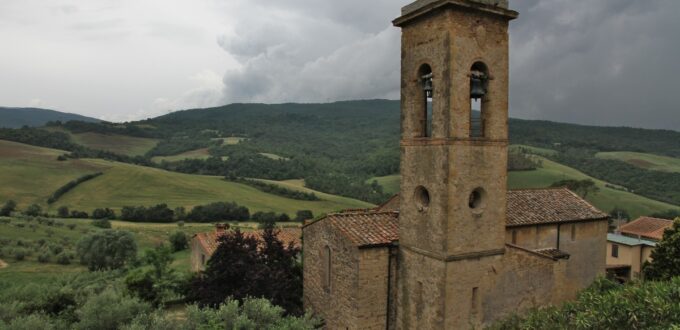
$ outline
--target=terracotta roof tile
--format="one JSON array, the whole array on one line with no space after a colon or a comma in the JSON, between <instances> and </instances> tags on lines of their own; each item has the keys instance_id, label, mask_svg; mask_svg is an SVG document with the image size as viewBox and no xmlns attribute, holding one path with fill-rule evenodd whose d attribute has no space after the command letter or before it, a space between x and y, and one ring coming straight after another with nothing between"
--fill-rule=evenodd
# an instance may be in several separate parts
<instances>
[{"instance_id":1,"label":"terracotta roof tile","mask_svg":"<svg viewBox=\"0 0 680 330\"><path fill-rule=\"evenodd\" d=\"M508 191L507 200L507 226L515 226L569 222L591 220L608 219L608 215L602 212L574 193L565 188L555 188L553 189L538 189L512 190Z\"/></svg>"},{"instance_id":2,"label":"terracotta roof tile","mask_svg":"<svg viewBox=\"0 0 680 330\"><path fill-rule=\"evenodd\" d=\"M673 223L671 220L648 217L641 217L619 227L619 231L623 234L643 237L656 240L660 240L663 238L663 234L665 230L672 227Z\"/></svg>"},{"instance_id":3,"label":"terracotta roof tile","mask_svg":"<svg viewBox=\"0 0 680 330\"><path fill-rule=\"evenodd\" d=\"M548 249L543 249L535 250L535 252L548 256L555 259L567 259L571 256L566 252L562 251L558 249L552 248L546 248Z\"/></svg>"},{"instance_id":4,"label":"terracotta roof tile","mask_svg":"<svg viewBox=\"0 0 680 330\"><path fill-rule=\"evenodd\" d=\"M349 213L346 212L342 213L329 214L324 220L344 235L354 244L359 247L366 247L384 245L390 244L398 240L398 212L369 212Z\"/></svg>"},{"instance_id":5,"label":"terracotta roof tile","mask_svg":"<svg viewBox=\"0 0 680 330\"><path fill-rule=\"evenodd\" d=\"M212 255L219 245L217 240L219 235L215 230L211 232L205 232L194 235L194 238L198 240L207 254ZM292 242L296 247L300 247L301 243L300 239L301 235L301 230L298 228L285 228L279 230L278 238L285 244ZM260 240L263 232L262 230L257 230L255 231L246 231L242 233L247 237L254 237Z\"/></svg>"},{"instance_id":6,"label":"terracotta roof tile","mask_svg":"<svg viewBox=\"0 0 680 330\"><path fill-rule=\"evenodd\" d=\"M565 188L545 189L513 190L508 191L508 206L506 226L519 226L608 219L607 214L603 213L575 194ZM397 194L384 204L369 212L344 212L332 214L304 226L309 226L321 221L329 221L332 226L342 233L354 244L359 247L381 246L398 241L398 233L399 199ZM533 251L555 259L562 251L545 251L541 252Z\"/></svg>"}]
</instances>

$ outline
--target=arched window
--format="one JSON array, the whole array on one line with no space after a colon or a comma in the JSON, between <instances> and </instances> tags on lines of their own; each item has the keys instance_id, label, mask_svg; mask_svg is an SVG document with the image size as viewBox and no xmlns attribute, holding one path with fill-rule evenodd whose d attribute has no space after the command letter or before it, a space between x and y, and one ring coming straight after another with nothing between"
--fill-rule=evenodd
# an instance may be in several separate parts
<instances>
[{"instance_id":1,"label":"arched window","mask_svg":"<svg viewBox=\"0 0 680 330\"><path fill-rule=\"evenodd\" d=\"M323 270L322 272L323 276L322 281L324 288L325 292L330 292L331 284L331 271L332 267L331 250L329 246L324 246L322 265Z\"/></svg>"},{"instance_id":2,"label":"arched window","mask_svg":"<svg viewBox=\"0 0 680 330\"><path fill-rule=\"evenodd\" d=\"M488 85L489 75L487 67L483 62L475 62L471 68L470 77L470 132L470 137L480 138L485 136L485 103L488 92Z\"/></svg>"},{"instance_id":3,"label":"arched window","mask_svg":"<svg viewBox=\"0 0 680 330\"><path fill-rule=\"evenodd\" d=\"M418 72L418 79L421 90L421 98L422 100L417 110L419 113L420 126L418 135L422 137L432 137L432 119L434 87L433 82L433 73L431 67L427 64L422 64Z\"/></svg>"}]
</instances>

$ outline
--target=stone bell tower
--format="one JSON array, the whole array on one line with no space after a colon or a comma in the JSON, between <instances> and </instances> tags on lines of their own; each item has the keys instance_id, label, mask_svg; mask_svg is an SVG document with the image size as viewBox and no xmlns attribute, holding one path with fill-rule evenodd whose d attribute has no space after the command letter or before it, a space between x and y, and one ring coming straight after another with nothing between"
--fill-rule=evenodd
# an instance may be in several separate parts
<instances>
[{"instance_id":1,"label":"stone bell tower","mask_svg":"<svg viewBox=\"0 0 680 330\"><path fill-rule=\"evenodd\" d=\"M488 293L494 285L496 268L505 251L506 195L508 128L508 72L509 52L508 25L519 13L508 9L508 0L418 0L402 9L402 16L393 21L394 25L402 28L401 81L401 182L397 324L399 329L455 329L468 328L484 323L484 301L492 298ZM481 104L479 111L472 111L473 104Z\"/></svg>"}]
</instances>

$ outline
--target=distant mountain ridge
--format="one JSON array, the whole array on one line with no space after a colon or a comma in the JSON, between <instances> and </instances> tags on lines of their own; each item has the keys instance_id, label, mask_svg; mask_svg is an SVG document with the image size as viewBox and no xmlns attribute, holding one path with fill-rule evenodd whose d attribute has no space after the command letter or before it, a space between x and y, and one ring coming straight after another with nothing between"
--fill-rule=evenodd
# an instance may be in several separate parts
<instances>
[{"instance_id":1,"label":"distant mountain ridge","mask_svg":"<svg viewBox=\"0 0 680 330\"><path fill-rule=\"evenodd\" d=\"M64 122L74 120L89 122L101 122L101 120L81 115L46 109L36 108L4 107L0 107L0 128L19 128L25 126L33 127L42 126L51 121L60 121Z\"/></svg>"}]
</instances>

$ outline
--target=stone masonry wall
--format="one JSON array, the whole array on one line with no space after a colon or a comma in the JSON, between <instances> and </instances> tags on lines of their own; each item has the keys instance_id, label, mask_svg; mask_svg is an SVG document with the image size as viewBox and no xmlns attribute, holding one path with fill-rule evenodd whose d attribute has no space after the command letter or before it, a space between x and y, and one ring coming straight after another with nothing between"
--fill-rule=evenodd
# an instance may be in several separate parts
<instances>
[{"instance_id":1,"label":"stone masonry wall","mask_svg":"<svg viewBox=\"0 0 680 330\"><path fill-rule=\"evenodd\" d=\"M357 296L359 281L359 250L348 242L338 231L333 230L322 220L303 228L304 247L303 252L303 298L304 308L313 312L324 319L327 329L359 329L357 322L358 303ZM324 251L326 246L331 247L331 281L330 290L326 290L324 283Z\"/></svg>"}]
</instances>

